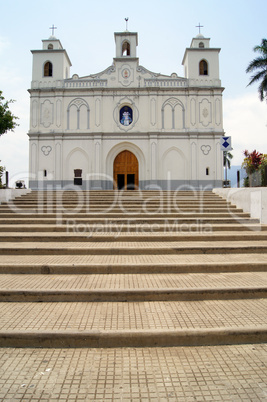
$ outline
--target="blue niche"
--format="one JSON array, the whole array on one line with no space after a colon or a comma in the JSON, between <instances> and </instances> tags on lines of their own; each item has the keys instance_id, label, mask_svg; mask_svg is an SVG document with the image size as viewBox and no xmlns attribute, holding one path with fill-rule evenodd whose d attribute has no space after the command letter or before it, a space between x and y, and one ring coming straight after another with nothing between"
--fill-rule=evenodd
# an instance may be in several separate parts
<instances>
[{"instance_id":1,"label":"blue niche","mask_svg":"<svg viewBox=\"0 0 267 402\"><path fill-rule=\"evenodd\" d=\"M125 126L129 126L132 123L133 119L133 112L131 107L127 106L123 106L120 110L120 123Z\"/></svg>"}]
</instances>

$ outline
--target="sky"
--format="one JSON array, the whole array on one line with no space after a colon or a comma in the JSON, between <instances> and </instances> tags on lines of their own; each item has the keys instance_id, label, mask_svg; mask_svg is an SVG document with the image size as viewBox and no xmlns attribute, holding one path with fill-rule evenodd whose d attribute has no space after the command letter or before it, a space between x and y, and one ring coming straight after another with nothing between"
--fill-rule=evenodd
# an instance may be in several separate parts
<instances>
[{"instance_id":1,"label":"sky","mask_svg":"<svg viewBox=\"0 0 267 402\"><path fill-rule=\"evenodd\" d=\"M18 179L27 179L28 171L28 139L30 102L28 90L30 88L32 68L32 55L30 50L42 49L42 39L47 39L51 34L50 27L54 24L57 28L54 33L67 51L72 63L71 75L76 74L83 76L100 72L112 64L115 51L114 32L125 31L125 17L129 18L128 31L138 32L138 43L137 53L140 65L154 72L169 75L175 71L179 76L184 76L182 61L185 49L190 46L192 38L199 33L197 25L202 24L201 33L206 37L211 38L210 46L220 48L220 77L224 88L223 99L224 127L225 135L232 137L233 155L232 165L241 165L244 158L243 153L245 149L258 151L267 154L267 104L259 100L258 85L248 86L250 75L245 72L250 61L258 55L252 49L267 37L267 0L200 0L189 0L185 1L173 0L137 0L130 2L103 0L81 0L77 3L72 0L54 0L50 3L37 0L0 0L0 88L6 100L14 99L16 102L10 105L12 112L19 117L19 126L14 131L0 137L0 160L9 172L11 185Z\"/></svg>"}]
</instances>

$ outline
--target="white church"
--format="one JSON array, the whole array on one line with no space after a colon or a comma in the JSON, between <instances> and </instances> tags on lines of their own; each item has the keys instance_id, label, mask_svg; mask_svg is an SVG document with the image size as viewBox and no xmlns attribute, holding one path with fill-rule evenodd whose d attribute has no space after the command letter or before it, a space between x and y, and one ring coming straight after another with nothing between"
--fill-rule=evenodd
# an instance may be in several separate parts
<instances>
[{"instance_id":1,"label":"white church","mask_svg":"<svg viewBox=\"0 0 267 402\"><path fill-rule=\"evenodd\" d=\"M184 77L180 77L174 72L170 76L156 73L148 70L140 64L137 56L138 34L127 30L123 32L115 32L115 56L111 65L102 72L81 77L77 74L70 75L71 62L67 52L55 35L43 41L42 50L33 50L33 67L30 94L30 129L28 133L30 153L30 188L35 189L47 188L52 189L74 188L89 189L172 189L209 189L222 186L223 174L223 157L220 145L220 138L224 135L222 107L222 88L219 73L219 48L210 48L210 39L200 34L192 39L190 47L185 49L182 63L184 67Z\"/></svg>"}]
</instances>

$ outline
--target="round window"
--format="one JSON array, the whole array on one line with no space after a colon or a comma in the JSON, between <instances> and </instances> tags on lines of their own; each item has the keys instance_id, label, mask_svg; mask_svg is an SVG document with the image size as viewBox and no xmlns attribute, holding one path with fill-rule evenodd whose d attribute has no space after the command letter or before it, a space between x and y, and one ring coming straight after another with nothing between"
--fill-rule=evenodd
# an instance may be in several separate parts
<instances>
[{"instance_id":1,"label":"round window","mask_svg":"<svg viewBox=\"0 0 267 402\"><path fill-rule=\"evenodd\" d=\"M120 123L125 126L129 126L132 123L133 119L133 112L131 107L127 106L123 106L120 110Z\"/></svg>"}]
</instances>

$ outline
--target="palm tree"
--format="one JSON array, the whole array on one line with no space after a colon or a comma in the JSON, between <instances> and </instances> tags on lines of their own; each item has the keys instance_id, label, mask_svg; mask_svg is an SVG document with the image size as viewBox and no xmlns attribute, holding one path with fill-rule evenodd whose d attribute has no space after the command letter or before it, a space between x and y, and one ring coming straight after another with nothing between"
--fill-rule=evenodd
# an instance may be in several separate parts
<instances>
[{"instance_id":1,"label":"palm tree","mask_svg":"<svg viewBox=\"0 0 267 402\"><path fill-rule=\"evenodd\" d=\"M231 167L231 161L233 157L233 155L228 151L224 151L223 154L223 165L225 169L225 180L227 183L227 168L230 169Z\"/></svg>"},{"instance_id":2,"label":"palm tree","mask_svg":"<svg viewBox=\"0 0 267 402\"><path fill-rule=\"evenodd\" d=\"M263 101L265 97L267 100L267 39L262 39L261 45L259 46L255 46L253 50L262 54L258 57L252 60L248 66L246 70L247 73L251 72L255 72L255 73L251 78L251 80L248 85L250 85L254 83L255 82L260 81L260 84L258 89L260 96L261 101Z\"/></svg>"}]
</instances>

